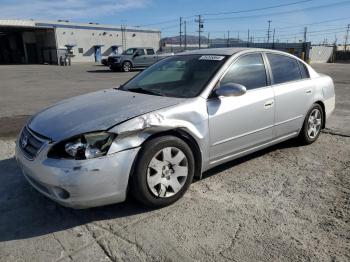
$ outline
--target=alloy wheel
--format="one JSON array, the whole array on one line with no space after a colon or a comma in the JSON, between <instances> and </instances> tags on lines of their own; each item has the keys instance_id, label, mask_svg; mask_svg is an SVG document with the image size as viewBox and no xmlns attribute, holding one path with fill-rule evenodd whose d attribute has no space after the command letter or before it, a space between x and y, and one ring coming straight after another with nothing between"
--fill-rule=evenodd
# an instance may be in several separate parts
<instances>
[{"instance_id":1,"label":"alloy wheel","mask_svg":"<svg viewBox=\"0 0 350 262\"><path fill-rule=\"evenodd\" d=\"M129 72L131 69L131 64L129 62L125 62L123 65L123 69L125 72Z\"/></svg>"},{"instance_id":2,"label":"alloy wheel","mask_svg":"<svg viewBox=\"0 0 350 262\"><path fill-rule=\"evenodd\" d=\"M147 184L152 194L158 197L164 198L173 196L181 190L185 184L187 179L188 173L188 161L186 155L179 149L175 147L166 147L156 153L151 160L148 166L147 171Z\"/></svg>"},{"instance_id":3,"label":"alloy wheel","mask_svg":"<svg viewBox=\"0 0 350 262\"><path fill-rule=\"evenodd\" d=\"M312 139L314 139L319 133L321 129L322 121L322 117L321 113L319 109L315 108L315 110L314 108L309 116L307 132L308 136Z\"/></svg>"}]
</instances>

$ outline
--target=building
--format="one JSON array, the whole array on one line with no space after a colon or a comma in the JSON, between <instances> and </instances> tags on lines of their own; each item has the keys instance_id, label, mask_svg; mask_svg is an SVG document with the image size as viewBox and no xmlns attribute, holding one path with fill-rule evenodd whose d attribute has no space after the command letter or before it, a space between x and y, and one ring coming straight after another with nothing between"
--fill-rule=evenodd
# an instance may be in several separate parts
<instances>
[{"instance_id":1,"label":"building","mask_svg":"<svg viewBox=\"0 0 350 262\"><path fill-rule=\"evenodd\" d=\"M59 64L60 60L65 56L67 49L72 49L72 62L99 62L102 56L107 56L114 53L120 52L130 47L139 47L143 46L152 47L158 50L160 41L160 31L153 29L143 29L136 27L129 27L106 25L102 25L95 23L74 23L62 20L54 21L20 20L0 20L0 64L33 64L38 63Z\"/></svg>"}]
</instances>

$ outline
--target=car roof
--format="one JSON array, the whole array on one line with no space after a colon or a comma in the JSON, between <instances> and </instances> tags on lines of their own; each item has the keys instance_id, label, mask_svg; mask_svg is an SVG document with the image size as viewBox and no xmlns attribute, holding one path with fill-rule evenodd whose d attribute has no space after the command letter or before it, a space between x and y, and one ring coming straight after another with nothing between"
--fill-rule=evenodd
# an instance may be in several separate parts
<instances>
[{"instance_id":1,"label":"car roof","mask_svg":"<svg viewBox=\"0 0 350 262\"><path fill-rule=\"evenodd\" d=\"M191 54L206 55L228 55L230 56L235 54L239 52L248 51L265 51L279 53L286 53L276 50L268 49L256 48L242 47L244 48L238 47L234 47L230 48L212 48L200 49L182 52L180 53L175 54L178 55L187 55Z\"/></svg>"}]
</instances>

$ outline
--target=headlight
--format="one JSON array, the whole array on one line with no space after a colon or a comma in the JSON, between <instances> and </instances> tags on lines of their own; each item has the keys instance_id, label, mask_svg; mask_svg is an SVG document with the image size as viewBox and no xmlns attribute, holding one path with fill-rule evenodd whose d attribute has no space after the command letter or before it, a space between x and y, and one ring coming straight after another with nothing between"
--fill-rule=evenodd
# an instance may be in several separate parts
<instances>
[{"instance_id":1,"label":"headlight","mask_svg":"<svg viewBox=\"0 0 350 262\"><path fill-rule=\"evenodd\" d=\"M84 134L80 136L62 142L53 147L48 156L56 158L72 158L81 160L82 159L89 159L98 157L106 155L115 137L115 134L104 132L99 132L97 133L92 133Z\"/></svg>"}]
</instances>

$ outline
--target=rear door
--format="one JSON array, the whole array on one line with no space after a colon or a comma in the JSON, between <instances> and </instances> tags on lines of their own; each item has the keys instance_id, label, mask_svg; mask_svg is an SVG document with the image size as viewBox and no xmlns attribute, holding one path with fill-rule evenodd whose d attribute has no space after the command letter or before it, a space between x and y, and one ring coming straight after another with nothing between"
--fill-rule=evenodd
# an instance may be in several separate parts
<instances>
[{"instance_id":1,"label":"rear door","mask_svg":"<svg viewBox=\"0 0 350 262\"><path fill-rule=\"evenodd\" d=\"M156 62L157 58L157 54L156 56L154 49L151 48L147 48L149 49L146 49L146 63L148 66Z\"/></svg>"},{"instance_id":2,"label":"rear door","mask_svg":"<svg viewBox=\"0 0 350 262\"><path fill-rule=\"evenodd\" d=\"M312 96L313 88L312 82L309 77L306 67L299 61L293 57L281 54L270 53L266 53L267 60L271 71L271 77L272 85L275 96L275 119L274 134L275 138L296 134L302 126L306 114L311 106L313 100Z\"/></svg>"},{"instance_id":3,"label":"rear door","mask_svg":"<svg viewBox=\"0 0 350 262\"><path fill-rule=\"evenodd\" d=\"M133 60L133 62L135 67L143 67L147 64L146 60L147 62L147 57L144 49L138 49L135 54Z\"/></svg>"},{"instance_id":4,"label":"rear door","mask_svg":"<svg viewBox=\"0 0 350 262\"><path fill-rule=\"evenodd\" d=\"M228 158L243 151L248 150L256 146L263 144L272 140L272 134L274 119L274 97L273 90L269 84L269 80L267 76L267 71L261 53L250 53L239 58L234 62L221 80L220 85L227 83L236 83L244 85L247 89L246 93L240 96L234 97L217 97L208 99L207 105L208 107L210 135L210 158L212 163Z\"/></svg>"}]
</instances>

